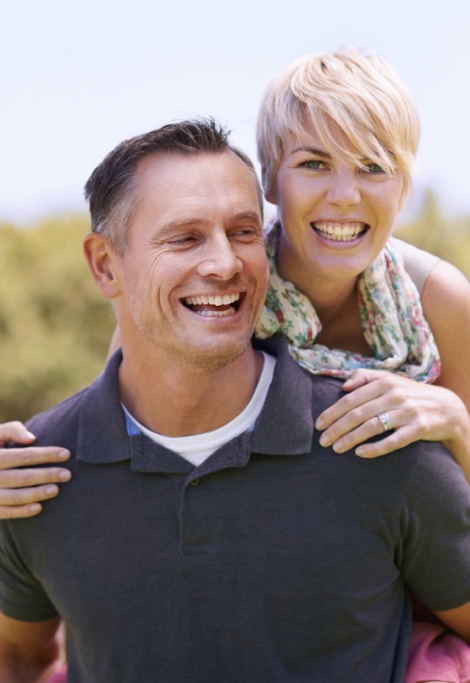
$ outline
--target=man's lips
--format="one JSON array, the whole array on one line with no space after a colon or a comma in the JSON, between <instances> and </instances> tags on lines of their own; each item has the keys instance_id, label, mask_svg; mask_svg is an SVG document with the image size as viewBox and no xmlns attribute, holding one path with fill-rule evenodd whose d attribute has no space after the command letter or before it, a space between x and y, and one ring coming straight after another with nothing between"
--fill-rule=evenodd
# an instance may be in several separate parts
<instances>
[{"instance_id":1,"label":"man's lips","mask_svg":"<svg viewBox=\"0 0 470 683\"><path fill-rule=\"evenodd\" d=\"M203 295L198 295L185 297L181 300L183 304L195 313L203 317L224 317L236 313L244 295L243 291L231 294Z\"/></svg>"},{"instance_id":2,"label":"man's lips","mask_svg":"<svg viewBox=\"0 0 470 683\"><path fill-rule=\"evenodd\" d=\"M311 226L317 234L326 239L334 241L349 242L355 241L368 231L370 226L366 223L357 221L340 222L330 221L318 221L311 223Z\"/></svg>"}]
</instances>

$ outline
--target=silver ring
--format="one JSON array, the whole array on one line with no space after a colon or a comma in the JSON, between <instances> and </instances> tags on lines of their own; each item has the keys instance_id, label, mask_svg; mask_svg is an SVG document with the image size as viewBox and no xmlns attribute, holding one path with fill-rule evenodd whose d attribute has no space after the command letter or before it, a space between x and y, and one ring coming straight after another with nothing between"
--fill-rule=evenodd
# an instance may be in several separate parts
<instances>
[{"instance_id":1,"label":"silver ring","mask_svg":"<svg viewBox=\"0 0 470 683\"><path fill-rule=\"evenodd\" d=\"M385 432L393 429L391 421L389 415L386 413L380 413L376 415L376 416L382 424L383 430Z\"/></svg>"}]
</instances>

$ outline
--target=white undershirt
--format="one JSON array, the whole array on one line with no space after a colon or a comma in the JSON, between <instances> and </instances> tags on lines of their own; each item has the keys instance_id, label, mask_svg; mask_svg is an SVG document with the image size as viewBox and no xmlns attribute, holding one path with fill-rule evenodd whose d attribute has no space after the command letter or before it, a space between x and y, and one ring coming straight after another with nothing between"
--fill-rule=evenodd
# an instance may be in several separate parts
<instances>
[{"instance_id":1,"label":"white undershirt","mask_svg":"<svg viewBox=\"0 0 470 683\"><path fill-rule=\"evenodd\" d=\"M212 453L235 437L253 428L256 421L263 407L273 376L276 358L262 351L264 358L263 368L253 396L243 411L229 423L215 430L205 433L181 437L168 437L152 431L139 423L127 410L123 404L123 408L130 421L145 435L155 442L175 452L196 466L201 465Z\"/></svg>"}]
</instances>

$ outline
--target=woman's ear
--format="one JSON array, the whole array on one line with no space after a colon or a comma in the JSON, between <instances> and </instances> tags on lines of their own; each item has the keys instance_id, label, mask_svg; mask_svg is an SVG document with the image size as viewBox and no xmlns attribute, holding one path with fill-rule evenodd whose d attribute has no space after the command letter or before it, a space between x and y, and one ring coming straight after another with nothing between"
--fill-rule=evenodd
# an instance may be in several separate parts
<instances>
[{"instance_id":1,"label":"woman's ear","mask_svg":"<svg viewBox=\"0 0 470 683\"><path fill-rule=\"evenodd\" d=\"M278 204L273 190L273 185L272 178L269 178L266 168L262 166L261 176L262 174L262 184L265 197L266 201L273 204Z\"/></svg>"},{"instance_id":2,"label":"woman's ear","mask_svg":"<svg viewBox=\"0 0 470 683\"><path fill-rule=\"evenodd\" d=\"M92 232L85 236L83 243L83 249L86 260L92 276L98 288L104 296L111 299L117 296L121 293L121 289L119 279L117 275L118 270L116 266L121 257L114 251L108 241L99 233Z\"/></svg>"}]
</instances>

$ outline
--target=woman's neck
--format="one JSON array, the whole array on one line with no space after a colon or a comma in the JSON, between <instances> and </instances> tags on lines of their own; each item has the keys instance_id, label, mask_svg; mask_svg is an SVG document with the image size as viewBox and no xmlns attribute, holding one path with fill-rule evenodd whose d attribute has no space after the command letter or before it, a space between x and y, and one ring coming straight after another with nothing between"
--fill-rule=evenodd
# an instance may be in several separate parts
<instances>
[{"instance_id":1,"label":"woman's neck","mask_svg":"<svg viewBox=\"0 0 470 683\"><path fill-rule=\"evenodd\" d=\"M331 277L324 273L318 274L305 264L299 263L297 259L292 257L289 251L281 248L279 252L277 265L279 274L285 279L290 281L303 294L310 300L322 325L322 329L316 338L316 342L331 348L341 349L369 356L374 354L364 337L358 302L357 289L357 277L342 278L337 276Z\"/></svg>"},{"instance_id":2,"label":"woman's neck","mask_svg":"<svg viewBox=\"0 0 470 683\"><path fill-rule=\"evenodd\" d=\"M323 325L327 324L329 319L334 319L345 306L357 305L357 297L356 293L357 277L340 278L335 274L331 275L323 273L317 273L307 264L301 262L285 247L281 241L277 262L277 268L281 277L295 285L297 289L309 299L314 307Z\"/></svg>"}]
</instances>

